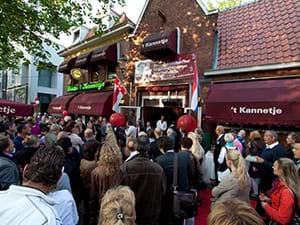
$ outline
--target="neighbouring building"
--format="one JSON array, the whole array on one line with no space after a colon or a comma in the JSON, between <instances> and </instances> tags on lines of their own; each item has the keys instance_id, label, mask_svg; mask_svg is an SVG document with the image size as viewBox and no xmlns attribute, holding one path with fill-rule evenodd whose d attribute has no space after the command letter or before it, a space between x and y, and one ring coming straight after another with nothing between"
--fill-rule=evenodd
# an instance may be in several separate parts
<instances>
[{"instance_id":1,"label":"neighbouring building","mask_svg":"<svg viewBox=\"0 0 300 225\"><path fill-rule=\"evenodd\" d=\"M134 89L131 93L132 99L131 106L135 105L139 113L136 119L141 119L145 122L150 121L153 127L162 114L164 115L169 125L176 122L178 117L190 111L191 92L194 74L198 74L201 85L201 92L199 100L201 106L203 97L206 91L207 82L204 78L204 70L212 67L213 61L217 16L216 12L209 12L201 0L147 0L138 21L133 35L131 39L132 43L127 70L129 76L134 77ZM201 108L199 108L199 115L192 112L201 122Z\"/></svg>"},{"instance_id":2,"label":"neighbouring building","mask_svg":"<svg viewBox=\"0 0 300 225\"><path fill-rule=\"evenodd\" d=\"M57 68L63 60L63 58L59 57L53 47L44 44L44 50L49 52L51 55L48 62L38 62L45 65L39 70L36 65L33 64L34 60L32 56L27 53L26 58L31 62L30 64L24 63L20 63L15 69L2 71L0 81L1 79L1 92L2 98L10 100L27 104L35 104L35 98L38 97L40 103L38 106L37 111L46 112L49 104L52 99L62 94L62 89L63 77L61 73L57 72Z\"/></svg>"},{"instance_id":3,"label":"neighbouring building","mask_svg":"<svg viewBox=\"0 0 300 225\"><path fill-rule=\"evenodd\" d=\"M288 131L300 126L300 20L300 1L288 0L284 1L274 0L261 0L249 4L220 12L218 16L217 26L218 41L215 47L216 54L215 58L216 62L215 66L204 72L205 78L212 81L206 101L205 124L214 124L221 123L231 127L256 129L274 129L280 131Z\"/></svg>"},{"instance_id":4,"label":"neighbouring building","mask_svg":"<svg viewBox=\"0 0 300 225\"><path fill-rule=\"evenodd\" d=\"M64 58L64 62L59 67L59 71L64 74L63 91L63 95L54 99L49 106L48 113L61 116L64 110L70 114L80 116L109 116L112 112L112 106L114 82L115 75L118 75L123 81L126 86L126 75L124 71L124 57L127 53L129 48L128 36L133 30L135 25L127 18L125 14L119 15L113 12L118 18L102 35L96 35L96 28L91 29L83 36L80 31L86 32L86 30L76 29L73 32L75 43L71 46L58 53ZM85 37L81 41L80 37Z\"/></svg>"}]
</instances>

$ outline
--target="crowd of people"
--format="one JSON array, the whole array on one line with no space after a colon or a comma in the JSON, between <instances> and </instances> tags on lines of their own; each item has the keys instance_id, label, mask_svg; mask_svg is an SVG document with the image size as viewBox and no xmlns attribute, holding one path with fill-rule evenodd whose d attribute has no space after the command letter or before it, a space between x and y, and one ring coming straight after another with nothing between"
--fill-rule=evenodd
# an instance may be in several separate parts
<instances>
[{"instance_id":1,"label":"crowd of people","mask_svg":"<svg viewBox=\"0 0 300 225\"><path fill-rule=\"evenodd\" d=\"M173 200L174 156L178 157L178 191L196 190L198 194L198 203L201 204L201 191L208 187L204 180L205 147L201 128L197 128L193 131L187 133L184 127L168 126L163 115L154 128L149 122L144 128L139 120L136 124L128 120L124 126L112 126L105 117L90 117L86 124L81 118L74 120L69 116L59 119L44 114L26 118L9 118L3 115L0 126L0 201L5 203L0 205L0 224L60 224L73 225L77 224L92 225L116 224L141 225L195 225L195 218L184 218L173 214ZM212 189L211 212L207 221L209 225L236 224L290 224L299 206L300 182L298 169L300 164L300 137L294 133L290 133L287 137L288 150L279 145L277 133L271 130L264 131L263 139L259 131L251 131L248 137L245 130L225 132L224 126L216 126L217 139L214 151L215 179ZM250 198L256 199L258 203L255 211L250 204Z\"/></svg>"}]
</instances>

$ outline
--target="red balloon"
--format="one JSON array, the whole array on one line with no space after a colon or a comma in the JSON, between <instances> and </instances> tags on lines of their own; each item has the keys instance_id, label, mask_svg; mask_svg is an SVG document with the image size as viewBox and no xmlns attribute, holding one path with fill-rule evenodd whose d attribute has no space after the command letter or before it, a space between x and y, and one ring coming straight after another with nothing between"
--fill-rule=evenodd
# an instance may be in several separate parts
<instances>
[{"instance_id":1,"label":"red balloon","mask_svg":"<svg viewBox=\"0 0 300 225\"><path fill-rule=\"evenodd\" d=\"M189 132L194 131L197 126L197 123L195 118L191 115L184 115L180 117L177 121L177 128L179 129L181 128L187 132Z\"/></svg>"},{"instance_id":2,"label":"red balloon","mask_svg":"<svg viewBox=\"0 0 300 225\"><path fill-rule=\"evenodd\" d=\"M39 100L37 96L35 98L34 96L34 101L38 101Z\"/></svg>"},{"instance_id":3,"label":"red balloon","mask_svg":"<svg viewBox=\"0 0 300 225\"><path fill-rule=\"evenodd\" d=\"M121 126L125 124L125 116L123 114L119 113L114 113L110 116L109 121L112 126Z\"/></svg>"},{"instance_id":4,"label":"red balloon","mask_svg":"<svg viewBox=\"0 0 300 225\"><path fill-rule=\"evenodd\" d=\"M68 112L65 110L62 112L63 116L64 117L68 115Z\"/></svg>"}]
</instances>

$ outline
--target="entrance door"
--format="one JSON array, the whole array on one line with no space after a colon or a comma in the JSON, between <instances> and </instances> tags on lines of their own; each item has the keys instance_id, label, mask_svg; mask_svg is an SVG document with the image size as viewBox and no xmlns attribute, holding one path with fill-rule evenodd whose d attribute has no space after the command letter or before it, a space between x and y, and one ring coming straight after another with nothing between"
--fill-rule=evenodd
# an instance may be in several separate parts
<instances>
[{"instance_id":1,"label":"entrance door","mask_svg":"<svg viewBox=\"0 0 300 225\"><path fill-rule=\"evenodd\" d=\"M146 124L147 121L150 121L153 128L157 127L156 126L157 121L161 118L162 114L164 116L166 121L167 121L168 127L172 124L172 123L176 125L176 122L179 117L184 113L183 110L183 108L177 107L143 107L143 116L145 124Z\"/></svg>"}]
</instances>

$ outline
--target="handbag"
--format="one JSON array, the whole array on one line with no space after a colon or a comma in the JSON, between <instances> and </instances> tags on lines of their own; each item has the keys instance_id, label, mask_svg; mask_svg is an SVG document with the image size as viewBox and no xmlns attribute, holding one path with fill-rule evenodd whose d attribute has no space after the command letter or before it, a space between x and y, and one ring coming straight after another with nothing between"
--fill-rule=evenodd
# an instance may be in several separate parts
<instances>
[{"instance_id":1,"label":"handbag","mask_svg":"<svg viewBox=\"0 0 300 225\"><path fill-rule=\"evenodd\" d=\"M189 218L194 217L196 216L198 211L197 198L197 194L196 190L184 191L177 191L178 183L178 153L174 152L174 160L173 181L173 212L175 217L182 218Z\"/></svg>"},{"instance_id":2,"label":"handbag","mask_svg":"<svg viewBox=\"0 0 300 225\"><path fill-rule=\"evenodd\" d=\"M295 213L293 218L289 224L290 225L300 225L300 212L298 207L298 203L296 194L293 192L292 192L294 197L295 209Z\"/></svg>"}]
</instances>

